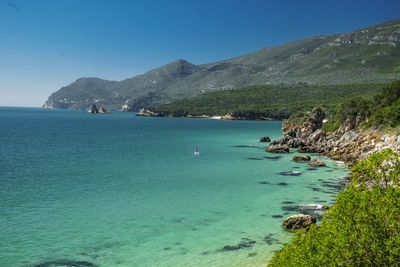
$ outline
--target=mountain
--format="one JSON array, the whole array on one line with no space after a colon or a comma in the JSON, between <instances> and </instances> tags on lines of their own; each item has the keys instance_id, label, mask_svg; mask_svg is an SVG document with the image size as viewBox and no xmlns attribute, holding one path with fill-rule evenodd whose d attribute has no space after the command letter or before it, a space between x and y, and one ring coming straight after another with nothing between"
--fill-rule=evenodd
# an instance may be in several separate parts
<instances>
[{"instance_id":1,"label":"mountain","mask_svg":"<svg viewBox=\"0 0 400 267\"><path fill-rule=\"evenodd\" d=\"M82 78L50 95L44 106L51 108L84 109L94 103L111 110L137 110L143 107L151 107L156 105L168 103L174 100L191 97L211 91L238 88L246 86L272 84L295 84L300 83L332 85L336 84L367 83L384 83L400 79L400 18L381 24L348 33L314 37L290 43L279 47L262 49L256 52L226 60L208 64L195 65L184 60L179 60L137 76L117 82L104 80L96 78Z\"/></svg>"}]
</instances>

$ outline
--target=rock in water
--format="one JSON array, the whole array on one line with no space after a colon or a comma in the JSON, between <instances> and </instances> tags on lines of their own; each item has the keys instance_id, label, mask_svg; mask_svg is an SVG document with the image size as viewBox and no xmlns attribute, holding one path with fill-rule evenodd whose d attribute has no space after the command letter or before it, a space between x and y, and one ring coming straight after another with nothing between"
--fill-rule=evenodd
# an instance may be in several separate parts
<instances>
[{"instance_id":1,"label":"rock in water","mask_svg":"<svg viewBox=\"0 0 400 267\"><path fill-rule=\"evenodd\" d=\"M96 114L101 113L107 113L106 109L102 107L95 105L97 104L92 104L90 108L88 109L88 113Z\"/></svg>"},{"instance_id":2,"label":"rock in water","mask_svg":"<svg viewBox=\"0 0 400 267\"><path fill-rule=\"evenodd\" d=\"M270 145L266 150L267 152L274 153L289 153L289 147L287 145L283 145L277 144L275 145Z\"/></svg>"},{"instance_id":3,"label":"rock in water","mask_svg":"<svg viewBox=\"0 0 400 267\"><path fill-rule=\"evenodd\" d=\"M39 264L33 265L33 267L64 267L68 266L77 267L97 267L97 265L93 263L86 261L73 260L63 259L59 259L61 260L56 260L44 262Z\"/></svg>"},{"instance_id":4,"label":"rock in water","mask_svg":"<svg viewBox=\"0 0 400 267\"><path fill-rule=\"evenodd\" d=\"M307 155L308 156L295 156L293 157L293 161L301 163L308 162L311 160L311 157Z\"/></svg>"},{"instance_id":5,"label":"rock in water","mask_svg":"<svg viewBox=\"0 0 400 267\"><path fill-rule=\"evenodd\" d=\"M263 136L260 138L260 142L271 142L271 139L267 136Z\"/></svg>"},{"instance_id":6,"label":"rock in water","mask_svg":"<svg viewBox=\"0 0 400 267\"><path fill-rule=\"evenodd\" d=\"M290 216L284 220L282 225L286 230L290 231L294 231L298 229L308 229L311 225L316 223L317 219L310 215L299 214L294 215Z\"/></svg>"},{"instance_id":7,"label":"rock in water","mask_svg":"<svg viewBox=\"0 0 400 267\"><path fill-rule=\"evenodd\" d=\"M107 113L107 110L104 108L103 107L99 107L98 111L99 109L99 113Z\"/></svg>"},{"instance_id":8,"label":"rock in water","mask_svg":"<svg viewBox=\"0 0 400 267\"><path fill-rule=\"evenodd\" d=\"M88 113L99 113L99 110L96 104L92 104L90 108L88 109Z\"/></svg>"},{"instance_id":9,"label":"rock in water","mask_svg":"<svg viewBox=\"0 0 400 267\"><path fill-rule=\"evenodd\" d=\"M325 162L320 159L315 159L308 162L308 164L312 167L322 167L326 166Z\"/></svg>"}]
</instances>

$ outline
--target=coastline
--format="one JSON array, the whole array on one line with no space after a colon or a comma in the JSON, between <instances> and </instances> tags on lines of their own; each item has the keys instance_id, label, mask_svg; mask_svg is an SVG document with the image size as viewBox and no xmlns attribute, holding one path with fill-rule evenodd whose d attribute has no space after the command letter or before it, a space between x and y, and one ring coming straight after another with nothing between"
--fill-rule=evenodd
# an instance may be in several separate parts
<instances>
[{"instance_id":1,"label":"coastline","mask_svg":"<svg viewBox=\"0 0 400 267\"><path fill-rule=\"evenodd\" d=\"M149 109L143 109L136 113L136 116L149 117L178 117L193 118L204 119L225 120L242 120L275 121L280 121L284 119L288 119L285 117L278 117L274 118L266 117L255 116L251 117L241 117L235 116L231 113L229 113L221 115L205 115L207 114L197 115L190 114L182 115L178 115L167 113L160 113L153 111Z\"/></svg>"}]
</instances>

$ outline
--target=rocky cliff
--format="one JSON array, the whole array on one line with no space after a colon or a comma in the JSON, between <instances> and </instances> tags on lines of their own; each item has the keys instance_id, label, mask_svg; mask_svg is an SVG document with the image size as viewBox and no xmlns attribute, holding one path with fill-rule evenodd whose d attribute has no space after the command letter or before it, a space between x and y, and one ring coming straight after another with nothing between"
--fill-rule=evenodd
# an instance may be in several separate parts
<instances>
[{"instance_id":1,"label":"rocky cliff","mask_svg":"<svg viewBox=\"0 0 400 267\"><path fill-rule=\"evenodd\" d=\"M282 152L282 147L295 148L301 153L320 153L336 160L341 160L351 166L357 161L366 157L370 154L385 148L390 148L396 151L400 151L400 136L395 134L389 135L385 135L374 129L362 129L359 125L359 121L355 120L354 121L348 120L343 123L336 131L326 133L321 129L325 120L325 112L320 108L316 108L311 111L296 117L295 116L283 122L282 130L283 132L283 137L277 140L272 141L269 148L272 153L275 148L278 152Z\"/></svg>"}]
</instances>

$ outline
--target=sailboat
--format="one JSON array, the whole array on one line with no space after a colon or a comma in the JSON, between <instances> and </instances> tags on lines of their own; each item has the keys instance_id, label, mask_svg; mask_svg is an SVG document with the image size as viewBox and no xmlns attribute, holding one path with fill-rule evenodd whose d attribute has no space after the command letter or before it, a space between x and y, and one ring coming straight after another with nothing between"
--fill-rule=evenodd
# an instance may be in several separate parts
<instances>
[{"instance_id":1,"label":"sailboat","mask_svg":"<svg viewBox=\"0 0 400 267\"><path fill-rule=\"evenodd\" d=\"M196 146L194 153L194 155L200 155L200 153L197 147Z\"/></svg>"}]
</instances>

